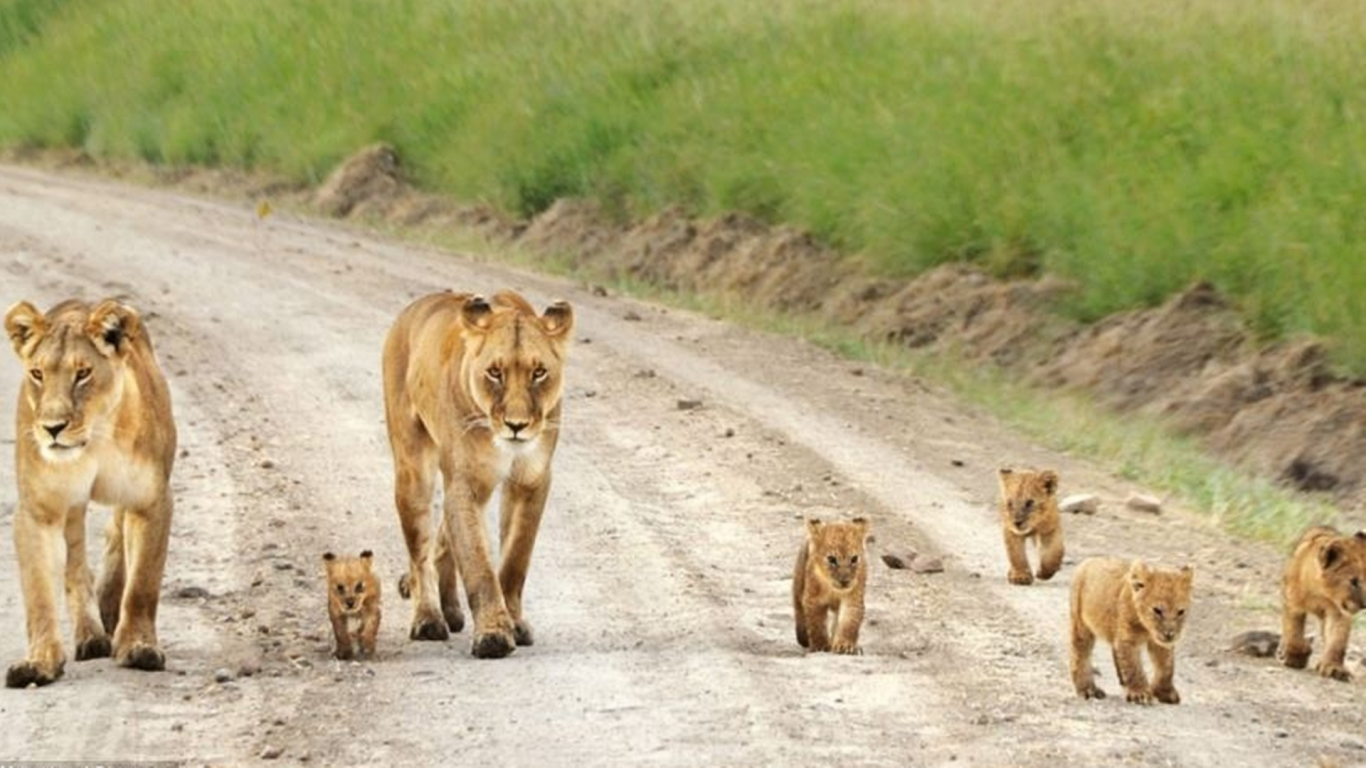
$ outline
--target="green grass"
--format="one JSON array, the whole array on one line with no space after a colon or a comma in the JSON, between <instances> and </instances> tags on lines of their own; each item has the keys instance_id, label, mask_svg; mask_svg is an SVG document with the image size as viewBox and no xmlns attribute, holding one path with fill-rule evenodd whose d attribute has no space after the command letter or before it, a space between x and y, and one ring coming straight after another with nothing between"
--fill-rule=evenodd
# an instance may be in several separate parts
<instances>
[{"instance_id":1,"label":"green grass","mask_svg":"<svg viewBox=\"0 0 1366 768\"><path fill-rule=\"evenodd\" d=\"M1058 273L1082 286L1064 308L1083 320L1158 301L1195 279L1208 279L1235 297L1268 337L1312 331L1333 340L1338 361L1366 373L1366 215L1366 4L1351 0L807 0L737 3L726 0L509 0L493 3L429 0L182 3L148 0L2 0L0 15L0 145L77 146L99 156L271 169L298 181L317 181L342 158L375 139L394 143L420 185L530 215L564 194L595 196L626 218L674 205L702 215L737 209L802 226L887 274L910 274L946 260L975 261L1001 274Z\"/></svg>"}]
</instances>

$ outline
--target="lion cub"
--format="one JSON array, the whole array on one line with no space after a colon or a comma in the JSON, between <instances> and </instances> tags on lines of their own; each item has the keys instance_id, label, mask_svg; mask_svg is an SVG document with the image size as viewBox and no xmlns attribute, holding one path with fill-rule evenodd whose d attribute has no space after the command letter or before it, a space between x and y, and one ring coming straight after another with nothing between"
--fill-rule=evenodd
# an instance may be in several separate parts
<instances>
[{"instance_id":1,"label":"lion cub","mask_svg":"<svg viewBox=\"0 0 1366 768\"><path fill-rule=\"evenodd\" d=\"M1083 698L1104 698L1105 694L1095 683L1091 655L1097 636L1111 645L1120 684L1125 688L1127 701L1146 705L1158 701L1178 705L1180 697L1174 685L1174 647L1182 631L1190 602L1193 571L1188 565L1177 571L1151 569L1142 559L1129 562L1115 558L1088 558L1076 569L1071 592L1071 674L1077 693ZM1140 650L1146 647L1153 663L1155 679L1150 686L1144 671Z\"/></svg>"},{"instance_id":2,"label":"lion cub","mask_svg":"<svg viewBox=\"0 0 1366 768\"><path fill-rule=\"evenodd\" d=\"M865 518L855 517L851 521L826 523L816 518L806 521L807 540L799 550L794 569L793 590L796 635L799 645L812 651L829 651L841 654L862 654L858 639L864 615L867 566L865 554L869 525ZM834 625L834 640L830 637L832 620Z\"/></svg>"},{"instance_id":3,"label":"lion cub","mask_svg":"<svg viewBox=\"0 0 1366 768\"><path fill-rule=\"evenodd\" d=\"M1306 615L1313 614L1320 620L1326 645L1316 669L1320 675L1342 681L1350 681L1353 675L1344 668L1345 653L1354 616L1366 603L1361 584L1366 577L1366 531L1344 536L1331 527L1320 526L1309 529L1301 536L1287 564L1282 583L1283 609L1283 633L1279 657L1287 667L1299 669L1306 667L1312 648L1305 636Z\"/></svg>"},{"instance_id":4,"label":"lion cub","mask_svg":"<svg viewBox=\"0 0 1366 768\"><path fill-rule=\"evenodd\" d=\"M1032 471L1003 468L997 471L1001 493L1000 511L1006 550L1009 561L1008 581L1013 584L1028 585L1034 582L1026 552L1026 540L1035 538L1041 552L1037 578L1048 581L1060 569L1064 555L1063 535L1057 499L1058 475L1052 470Z\"/></svg>"},{"instance_id":5,"label":"lion cub","mask_svg":"<svg viewBox=\"0 0 1366 768\"><path fill-rule=\"evenodd\" d=\"M340 557L331 552L323 554L327 573L329 614L336 640L335 658L345 660L354 658L353 635L359 644L361 656L373 658L381 616L379 583L372 570L372 552L366 549L357 557Z\"/></svg>"}]
</instances>

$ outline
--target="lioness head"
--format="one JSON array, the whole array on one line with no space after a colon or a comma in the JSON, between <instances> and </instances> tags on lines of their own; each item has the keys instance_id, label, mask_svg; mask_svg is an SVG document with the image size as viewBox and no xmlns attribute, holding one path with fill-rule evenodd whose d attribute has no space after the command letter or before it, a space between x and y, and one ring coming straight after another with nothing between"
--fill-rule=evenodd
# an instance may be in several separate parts
<instances>
[{"instance_id":1,"label":"lioness head","mask_svg":"<svg viewBox=\"0 0 1366 768\"><path fill-rule=\"evenodd\" d=\"M563 388L562 372L574 315L569 304L562 301L554 303L539 317L515 294L499 293L490 301L480 296L469 297L461 311L466 349L462 372L466 389L486 419L495 439L515 444L533 442L546 430L559 428L555 422Z\"/></svg>"},{"instance_id":2,"label":"lioness head","mask_svg":"<svg viewBox=\"0 0 1366 768\"><path fill-rule=\"evenodd\" d=\"M861 569L866 567L864 554L868 537L869 523L865 518L856 517L848 522L826 522L813 518L807 520L808 547L807 560L810 566L824 573L831 584L841 589L846 589L854 583Z\"/></svg>"},{"instance_id":3,"label":"lioness head","mask_svg":"<svg viewBox=\"0 0 1366 768\"><path fill-rule=\"evenodd\" d=\"M1366 530L1352 535L1340 535L1325 539L1318 545L1317 558L1320 569L1322 587L1328 598L1344 612L1354 614L1366 606L1366 599L1363 595L1362 581L1366 576Z\"/></svg>"},{"instance_id":4,"label":"lioness head","mask_svg":"<svg viewBox=\"0 0 1366 768\"><path fill-rule=\"evenodd\" d=\"M138 312L114 300L104 300L92 308L79 301L62 302L44 315L28 302L20 302L7 310L5 328L26 371L22 393L32 417L21 414L20 427L37 445L44 460L63 461L75 459L90 442L112 436L112 418L123 397L124 369L129 346L143 331Z\"/></svg>"},{"instance_id":5,"label":"lioness head","mask_svg":"<svg viewBox=\"0 0 1366 768\"><path fill-rule=\"evenodd\" d=\"M363 550L358 557L340 557L329 551L323 555L327 576L329 591L329 599L337 612L344 614L359 614L367 594L367 590L378 590L378 583L373 574L372 567L373 553L369 550Z\"/></svg>"},{"instance_id":6,"label":"lioness head","mask_svg":"<svg viewBox=\"0 0 1366 768\"><path fill-rule=\"evenodd\" d=\"M1187 611L1190 603L1193 568L1186 566L1177 571L1154 569L1141 560L1135 560L1126 575L1133 594L1133 600L1139 619L1155 642L1165 647L1173 647L1183 630Z\"/></svg>"},{"instance_id":7,"label":"lioness head","mask_svg":"<svg viewBox=\"0 0 1366 768\"><path fill-rule=\"evenodd\" d=\"M1027 535L1033 531L1036 517L1055 506L1058 487L1058 474L1052 470L1036 471L1003 468L998 471L1003 516L1009 526L1017 533Z\"/></svg>"}]
</instances>

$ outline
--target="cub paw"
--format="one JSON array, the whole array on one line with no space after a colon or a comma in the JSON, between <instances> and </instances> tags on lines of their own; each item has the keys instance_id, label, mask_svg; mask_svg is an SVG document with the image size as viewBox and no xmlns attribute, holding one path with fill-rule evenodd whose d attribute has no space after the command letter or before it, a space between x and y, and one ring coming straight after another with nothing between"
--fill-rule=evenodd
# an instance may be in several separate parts
<instances>
[{"instance_id":1,"label":"cub paw","mask_svg":"<svg viewBox=\"0 0 1366 768\"><path fill-rule=\"evenodd\" d=\"M1037 578L1042 581L1048 581L1057 573L1057 569L1041 569L1037 573Z\"/></svg>"},{"instance_id":2,"label":"cub paw","mask_svg":"<svg viewBox=\"0 0 1366 768\"><path fill-rule=\"evenodd\" d=\"M141 642L137 642L125 651L121 650L115 654L115 660L118 666L147 671L160 671L165 669L165 655L160 649L153 645Z\"/></svg>"},{"instance_id":3,"label":"cub paw","mask_svg":"<svg viewBox=\"0 0 1366 768\"><path fill-rule=\"evenodd\" d=\"M109 637L104 636L90 638L80 643L76 646L75 659L79 661L110 657L112 653L112 645Z\"/></svg>"},{"instance_id":4,"label":"cub paw","mask_svg":"<svg viewBox=\"0 0 1366 768\"><path fill-rule=\"evenodd\" d=\"M1310 650L1302 650L1282 649L1279 655L1280 660L1286 667L1296 669L1304 669L1307 665L1311 652Z\"/></svg>"},{"instance_id":5,"label":"cub paw","mask_svg":"<svg viewBox=\"0 0 1366 768\"><path fill-rule=\"evenodd\" d=\"M444 619L439 620L427 619L415 620L410 629L410 639L418 641L446 641L449 637L449 631Z\"/></svg>"},{"instance_id":6,"label":"cub paw","mask_svg":"<svg viewBox=\"0 0 1366 768\"><path fill-rule=\"evenodd\" d=\"M476 658L489 659L502 658L507 656L515 650L516 644L512 634L499 631L482 633L475 637L472 647L472 653Z\"/></svg>"},{"instance_id":7,"label":"cub paw","mask_svg":"<svg viewBox=\"0 0 1366 768\"><path fill-rule=\"evenodd\" d=\"M1093 683L1087 687L1081 687L1077 689L1079 697L1086 700L1094 699L1099 700L1106 698L1106 693Z\"/></svg>"},{"instance_id":8,"label":"cub paw","mask_svg":"<svg viewBox=\"0 0 1366 768\"><path fill-rule=\"evenodd\" d=\"M863 651L857 644L837 641L833 643L830 649L832 653L847 655L862 655Z\"/></svg>"},{"instance_id":9,"label":"cub paw","mask_svg":"<svg viewBox=\"0 0 1366 768\"><path fill-rule=\"evenodd\" d=\"M1155 703L1155 699L1151 690L1145 689L1131 689L1126 692L1126 699L1128 702L1147 706Z\"/></svg>"},{"instance_id":10,"label":"cub paw","mask_svg":"<svg viewBox=\"0 0 1366 768\"><path fill-rule=\"evenodd\" d=\"M534 645L534 634L530 624L523 619L519 619L514 622L514 639L517 646L530 646Z\"/></svg>"},{"instance_id":11,"label":"cub paw","mask_svg":"<svg viewBox=\"0 0 1366 768\"><path fill-rule=\"evenodd\" d=\"M397 588L401 598L407 600L411 598L411 590L409 574L405 574L401 575L398 581Z\"/></svg>"},{"instance_id":12,"label":"cub paw","mask_svg":"<svg viewBox=\"0 0 1366 768\"><path fill-rule=\"evenodd\" d=\"M30 661L25 660L9 667L6 678L6 688L25 688L31 685L40 686L45 686L54 682L63 675L63 665L59 663L53 666L36 664Z\"/></svg>"},{"instance_id":13,"label":"cub paw","mask_svg":"<svg viewBox=\"0 0 1366 768\"><path fill-rule=\"evenodd\" d=\"M350 660L355 656L351 647L337 647L334 652L334 657L339 660Z\"/></svg>"},{"instance_id":14,"label":"cub paw","mask_svg":"<svg viewBox=\"0 0 1366 768\"><path fill-rule=\"evenodd\" d=\"M1353 678L1352 674L1339 664L1322 661L1320 661L1316 668L1317 673L1321 676L1342 682L1351 682Z\"/></svg>"},{"instance_id":15,"label":"cub paw","mask_svg":"<svg viewBox=\"0 0 1366 768\"><path fill-rule=\"evenodd\" d=\"M1157 701L1168 704L1179 704L1181 699L1178 691L1174 688L1162 688L1154 689L1153 694Z\"/></svg>"},{"instance_id":16,"label":"cub paw","mask_svg":"<svg viewBox=\"0 0 1366 768\"><path fill-rule=\"evenodd\" d=\"M1031 585L1034 580L1033 576L1028 572L1010 572L1008 575L1008 579L1009 583L1017 585Z\"/></svg>"}]
</instances>

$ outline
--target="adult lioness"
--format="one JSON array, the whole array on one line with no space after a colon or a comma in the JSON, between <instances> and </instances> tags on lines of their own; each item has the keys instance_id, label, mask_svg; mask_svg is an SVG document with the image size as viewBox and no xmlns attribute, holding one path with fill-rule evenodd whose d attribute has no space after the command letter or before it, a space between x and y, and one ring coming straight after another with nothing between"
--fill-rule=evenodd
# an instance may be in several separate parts
<instances>
[{"instance_id":1,"label":"adult lioness","mask_svg":"<svg viewBox=\"0 0 1366 768\"><path fill-rule=\"evenodd\" d=\"M557 443L561 410L562 372L574 316L568 303L556 302L538 317L529 303L516 293L502 292L491 298L450 292L422 297L403 310L386 338L383 356L386 417L395 466L395 497L410 557L407 586L415 603L410 638L441 641L463 628L456 571L463 578L474 623L473 654L484 659L501 657L534 640L522 608L523 585L551 481L551 461ZM500 519L500 568L495 577L484 522L484 510L496 486L503 486ZM431 536L431 502L438 468L444 482L444 512L438 536Z\"/></svg>"},{"instance_id":2,"label":"adult lioness","mask_svg":"<svg viewBox=\"0 0 1366 768\"><path fill-rule=\"evenodd\" d=\"M62 302L44 315L26 301L9 308L4 326L26 371L17 410L16 457L19 502L14 531L28 634L28 657L7 669L6 686L48 685L62 675L66 658L59 637L55 567L65 560L64 586L74 631L77 661L113 655L119 665L148 670L164 669L164 656L157 642L155 621L173 511L169 481L177 444L168 389L137 311L114 300L105 300L92 307L77 301ZM86 505L91 501L113 506L98 589L94 588L85 553Z\"/></svg>"}]
</instances>

